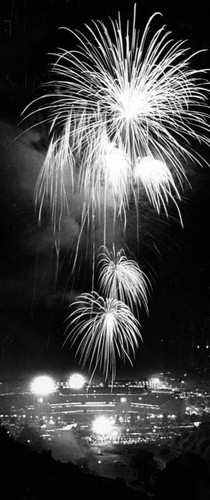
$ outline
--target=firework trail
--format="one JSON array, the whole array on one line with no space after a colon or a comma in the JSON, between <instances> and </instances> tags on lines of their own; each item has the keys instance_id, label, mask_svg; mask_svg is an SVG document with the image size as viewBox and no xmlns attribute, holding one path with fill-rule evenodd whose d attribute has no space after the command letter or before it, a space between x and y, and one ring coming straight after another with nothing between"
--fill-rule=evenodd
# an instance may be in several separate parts
<instances>
[{"instance_id":1,"label":"firework trail","mask_svg":"<svg viewBox=\"0 0 210 500\"><path fill-rule=\"evenodd\" d=\"M97 369L102 370L106 380L111 373L112 382L115 378L116 372L116 358L119 357L124 361L128 359L132 366L131 355L135 357L135 351L139 344L138 340L142 340L139 323L128 306L123 302L114 298L104 298L99 296L97 292L82 293L70 307L77 307L70 314L67 320L69 323L66 333L67 335L64 343L69 342L71 346L77 343L76 356L80 354L79 360L83 367L88 363L93 375Z\"/></svg>"}]
</instances>

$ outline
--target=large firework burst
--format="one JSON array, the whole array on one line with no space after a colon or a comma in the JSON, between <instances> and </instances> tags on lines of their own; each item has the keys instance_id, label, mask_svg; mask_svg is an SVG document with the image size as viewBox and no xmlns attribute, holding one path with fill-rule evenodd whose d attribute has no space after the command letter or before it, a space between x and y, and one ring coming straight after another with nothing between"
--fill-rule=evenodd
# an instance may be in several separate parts
<instances>
[{"instance_id":1,"label":"large firework burst","mask_svg":"<svg viewBox=\"0 0 210 500\"><path fill-rule=\"evenodd\" d=\"M135 351L139 344L138 340L142 339L140 331L140 325L130 309L126 304L115 298L104 298L99 296L97 292L82 293L70 307L77 307L70 314L68 318L69 324L65 341L69 341L71 345L77 344L76 355L80 354L79 360L83 367L88 363L93 375L97 369L102 370L106 380L111 373L112 382L116 374L116 356L120 357L124 362L127 358L132 365L131 355L135 356Z\"/></svg>"},{"instance_id":2,"label":"large firework burst","mask_svg":"<svg viewBox=\"0 0 210 500\"><path fill-rule=\"evenodd\" d=\"M149 38L149 30L156 13L150 18L142 34L135 27L136 11L134 7L133 25L127 24L127 31L123 34L120 17L112 23L109 31L103 22L97 21L86 27L88 34L73 32L78 44L77 48L71 51L63 50L56 54L57 60L52 69L55 78L47 84L48 92L41 98L48 101L38 108L48 111L52 130L54 134L38 183L38 194L42 205L44 196L53 192L53 215L58 197L68 198L65 182L67 175L74 190L76 177L77 185L85 199L87 211L92 203L96 207L103 200L106 205L108 193L112 195L115 213L124 214L129 205L129 197L131 192L138 196L141 190L135 188L137 179L145 187L145 167L147 171L146 194L157 211L163 203L165 209L168 202L179 198L179 189L185 177L185 159L201 162L200 155L191 149L192 139L209 144L208 106L209 82L203 77L207 70L196 70L191 67L191 61L195 54L189 54L189 50L184 41L174 41L164 25ZM159 168L162 161L163 169Z\"/></svg>"}]
</instances>

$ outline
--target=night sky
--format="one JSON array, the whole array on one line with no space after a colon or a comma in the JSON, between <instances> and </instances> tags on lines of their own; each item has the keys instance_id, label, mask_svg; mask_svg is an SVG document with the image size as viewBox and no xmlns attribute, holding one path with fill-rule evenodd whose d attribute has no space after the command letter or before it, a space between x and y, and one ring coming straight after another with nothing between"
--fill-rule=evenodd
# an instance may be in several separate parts
<instances>
[{"instance_id":1,"label":"night sky","mask_svg":"<svg viewBox=\"0 0 210 500\"><path fill-rule=\"evenodd\" d=\"M36 370L69 371L80 368L68 346L62 347L69 302L80 292L90 291L91 283L90 261L86 258L86 241L82 243L77 272L71 276L72 255L80 228L80 202L76 200L69 217L65 216L62 224L60 259L57 272L57 261L49 209L45 207L41 225L39 225L34 200L36 180L46 153L47 139L46 129L42 126L19 135L31 122L19 124L21 113L26 105L40 93L39 84L48 81L50 57L47 53L55 51L58 46L68 46L73 43L59 27L63 26L81 29L84 22L88 22L92 19L101 19L106 23L109 16L115 19L119 10L125 19L132 16L133 1L85 1L45 0L40 1L8 0L2 3L0 17L0 52L1 64L0 87L1 108L0 115L0 169L1 174L0 219L1 228L0 301L1 326L0 331L0 374L5 375ZM149 303L150 311L149 318L143 312L141 319L143 343L136 354L133 370L119 363L119 374L129 375L158 370L173 370L201 372L210 365L206 346L210 340L210 250L209 245L210 193L210 170L208 166L187 165L187 172L192 189L186 185L180 206L184 224L183 230L176 212L172 206L167 219L163 213L158 217L143 197L139 226L139 247L137 248L134 232L134 218L132 207L128 216L128 229L125 237L118 231L118 242L127 248L132 256L136 257L145 272L149 275L153 289ZM194 50L210 47L209 23L210 11L204 1L188 6L187 2L147 1L137 1L137 24L143 28L149 16L159 10L163 15L162 21L173 33L175 39L188 39L190 47ZM198 67L210 66L210 58L208 52L197 56L196 63ZM96 241L100 241L100 227L96 227ZM210 152L201 150L208 162Z\"/></svg>"}]
</instances>

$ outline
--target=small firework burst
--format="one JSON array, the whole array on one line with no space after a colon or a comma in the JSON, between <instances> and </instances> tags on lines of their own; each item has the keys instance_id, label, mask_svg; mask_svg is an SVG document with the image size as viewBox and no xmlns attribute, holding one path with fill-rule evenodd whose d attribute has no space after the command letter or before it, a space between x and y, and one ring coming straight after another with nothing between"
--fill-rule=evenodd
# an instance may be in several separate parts
<instances>
[{"instance_id":1,"label":"small firework burst","mask_svg":"<svg viewBox=\"0 0 210 500\"><path fill-rule=\"evenodd\" d=\"M123 249L117 252L116 253L114 244L112 253L106 247L102 247L102 250L99 255L99 265L100 269L99 274L99 288L103 293L104 296L117 299L126 303L133 312L134 308L138 312L143 306L148 314L148 292L150 284L148 279L145 274L140 268L137 262L129 258L128 260Z\"/></svg>"},{"instance_id":2,"label":"small firework burst","mask_svg":"<svg viewBox=\"0 0 210 500\"><path fill-rule=\"evenodd\" d=\"M115 378L116 372L116 357L120 358L124 361L127 359L132 364L131 356L135 357L135 351L139 344L139 340L142 340L139 323L128 306L121 301L114 298L103 298L96 292L81 294L72 305L75 309L71 312L68 318L69 324L66 333L65 344L68 340L71 345L77 344L76 355L80 354L80 362L84 367L88 362L90 370L94 373L97 369L102 370L106 380L111 373L112 382Z\"/></svg>"}]
</instances>

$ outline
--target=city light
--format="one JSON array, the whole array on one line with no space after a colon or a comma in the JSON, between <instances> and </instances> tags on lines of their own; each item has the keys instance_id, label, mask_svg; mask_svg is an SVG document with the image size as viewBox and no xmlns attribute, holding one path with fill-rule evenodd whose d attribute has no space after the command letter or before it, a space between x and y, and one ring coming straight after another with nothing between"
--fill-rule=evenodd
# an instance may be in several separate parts
<instances>
[{"instance_id":1,"label":"city light","mask_svg":"<svg viewBox=\"0 0 210 500\"><path fill-rule=\"evenodd\" d=\"M39 376L34 379L31 383L31 392L38 395L43 395L43 396L54 392L56 390L56 386L54 380L49 376L44 376Z\"/></svg>"},{"instance_id":2,"label":"city light","mask_svg":"<svg viewBox=\"0 0 210 500\"><path fill-rule=\"evenodd\" d=\"M73 374L69 377L68 386L73 389L80 389L84 386L86 379L85 381L85 377L80 374L76 373L74 374Z\"/></svg>"},{"instance_id":3,"label":"city light","mask_svg":"<svg viewBox=\"0 0 210 500\"><path fill-rule=\"evenodd\" d=\"M110 448L105 449L105 445L122 444L120 445L153 444L159 446L170 441L173 445L173 440L185 430L194 429L202 422L204 411L206 416L210 414L209 405L209 393L205 391L200 391L196 385L184 394L184 404L174 397L174 389L170 387L167 393L161 388L157 400L157 394L155 390L143 392L139 384L139 391L133 381L116 381L111 391L105 392L101 390L101 380L96 379L89 387L88 393L82 390L78 395L73 391L56 391L52 398L46 400L46 396L40 394L40 390L47 389L43 377L36 377L31 385L36 397L25 391L25 386L22 387L22 396L19 387L17 389L18 399L14 390L10 393L1 394L2 401L7 401L10 397L12 413L8 414L6 407L1 416L2 422L13 436L18 436L22 425L36 428L45 442L51 441L51 445L56 442L61 444L61 448L66 440L85 439L88 443L98 446L93 449L93 453L104 455L109 452ZM173 378L179 389L180 376ZM171 376L164 376L165 383L171 381ZM162 374L153 377L161 380ZM129 387L129 397L126 393ZM80 375L78 372L72 375ZM99 446L103 446L103 452ZM55 383L51 386L55 388Z\"/></svg>"},{"instance_id":4,"label":"city light","mask_svg":"<svg viewBox=\"0 0 210 500\"><path fill-rule=\"evenodd\" d=\"M114 424L115 422L113 418L109 418L104 416L100 416L95 419L93 423L93 432L99 435L104 436L110 435L114 433L116 430L114 426Z\"/></svg>"},{"instance_id":5,"label":"city light","mask_svg":"<svg viewBox=\"0 0 210 500\"><path fill-rule=\"evenodd\" d=\"M163 378L156 376L149 378L149 386L154 389L156 390L159 389L167 389L167 391L170 387L169 388L169 383L164 380L161 379Z\"/></svg>"},{"instance_id":6,"label":"city light","mask_svg":"<svg viewBox=\"0 0 210 500\"><path fill-rule=\"evenodd\" d=\"M158 377L152 377L149 382L150 382L150 385L156 388L162 386L162 383Z\"/></svg>"}]
</instances>

